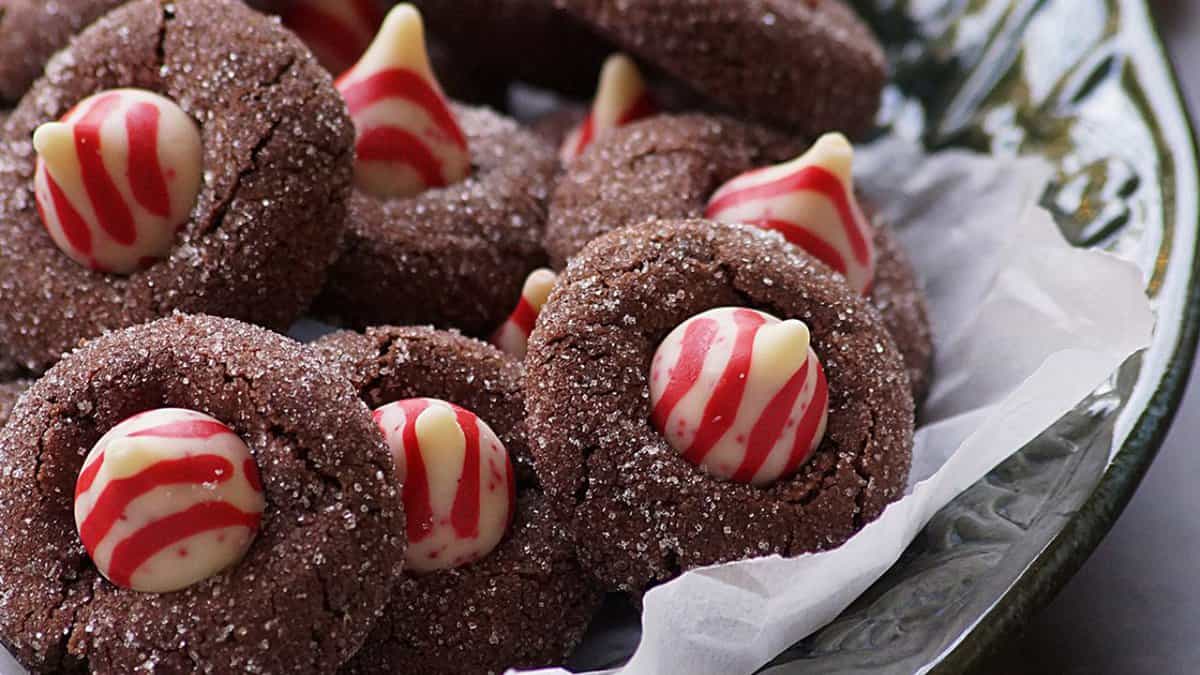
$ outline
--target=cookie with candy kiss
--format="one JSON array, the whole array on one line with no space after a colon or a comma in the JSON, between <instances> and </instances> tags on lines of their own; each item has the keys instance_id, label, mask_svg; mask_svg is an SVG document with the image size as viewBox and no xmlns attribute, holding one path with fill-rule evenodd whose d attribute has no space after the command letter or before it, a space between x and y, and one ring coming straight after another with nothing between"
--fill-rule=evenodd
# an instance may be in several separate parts
<instances>
[{"instance_id":1,"label":"cookie with candy kiss","mask_svg":"<svg viewBox=\"0 0 1200 675\"><path fill-rule=\"evenodd\" d=\"M248 447L229 427L210 416L190 410L163 408L137 414L114 427L96 443L85 460L76 483L74 510L80 540L100 572L114 584L141 592L162 593L184 589L236 564L250 546L257 531L265 505L258 468Z\"/></svg>"},{"instance_id":2,"label":"cookie with candy kiss","mask_svg":"<svg viewBox=\"0 0 1200 675\"><path fill-rule=\"evenodd\" d=\"M590 110L581 124L567 135L560 149L560 160L565 164L570 163L592 144L595 139L612 129L655 114L658 108L636 64L625 54L614 54L607 59L601 72L600 81Z\"/></svg>"},{"instance_id":3,"label":"cookie with candy kiss","mask_svg":"<svg viewBox=\"0 0 1200 675\"><path fill-rule=\"evenodd\" d=\"M639 594L653 584L703 565L774 554L790 556L837 547L903 494L913 446L914 404L901 355L877 312L835 272L776 233L750 225L698 220L652 220L608 233L590 242L563 272L530 337L525 361L527 422L535 467L547 496L572 533L582 559L607 589Z\"/></svg>"},{"instance_id":4,"label":"cookie with candy kiss","mask_svg":"<svg viewBox=\"0 0 1200 675\"><path fill-rule=\"evenodd\" d=\"M509 668L532 668L558 664L578 642L600 601L600 594L589 578L532 472L525 426L525 404L520 363L489 344L456 333L416 327L374 327L362 333L341 332L319 339L312 347L352 383L374 414L397 456L396 469L406 474L404 496L409 523L409 563L392 596L393 601L360 651L342 673L429 673L433 675L504 671ZM513 487L503 481L503 454L511 456ZM504 505L511 504L511 520Z\"/></svg>"},{"instance_id":5,"label":"cookie with candy kiss","mask_svg":"<svg viewBox=\"0 0 1200 675\"><path fill-rule=\"evenodd\" d=\"M353 175L353 127L343 102L329 77L294 34L237 0L131 0L98 19L46 64L46 76L37 81L4 123L3 132L12 141L0 145L0 357L10 357L28 372L40 373L82 342L110 330L153 321L177 310L236 318L284 331L316 298L342 238Z\"/></svg>"},{"instance_id":6,"label":"cookie with candy kiss","mask_svg":"<svg viewBox=\"0 0 1200 675\"><path fill-rule=\"evenodd\" d=\"M316 309L334 322L354 326L424 324L460 329L475 336L490 336L508 317L529 273L545 263L541 242L545 219L545 202L557 173L557 162L552 148L520 125L487 109L459 105L445 100L429 65L420 14L408 4L392 9L377 38L360 62L336 81L357 126L356 189L347 219L348 234Z\"/></svg>"},{"instance_id":7,"label":"cookie with candy kiss","mask_svg":"<svg viewBox=\"0 0 1200 675\"><path fill-rule=\"evenodd\" d=\"M202 152L200 132L195 122L174 102L154 92L134 89L118 89L98 93L79 103L59 121L40 125L32 137L38 156L35 172L35 196L44 226L60 249L74 261L100 272L127 274L145 267L166 256L175 243L178 231L186 222L202 186Z\"/></svg>"},{"instance_id":8,"label":"cookie with candy kiss","mask_svg":"<svg viewBox=\"0 0 1200 675\"><path fill-rule=\"evenodd\" d=\"M0 433L0 559L5 591L0 597L0 642L31 672L75 670L124 674L146 668L148 659L163 672L335 672L361 647L402 573L405 552L404 515L390 454L365 405L341 375L303 345L271 331L225 318L178 315L104 335L66 356L28 389ZM228 633L230 640L201 639Z\"/></svg>"},{"instance_id":9,"label":"cookie with candy kiss","mask_svg":"<svg viewBox=\"0 0 1200 675\"><path fill-rule=\"evenodd\" d=\"M809 328L800 320L783 321L763 312L744 308L728 307L709 310L682 322L658 345L650 371L650 398L653 422L674 448L688 460L716 477L763 486L793 474L818 446L823 437L828 415L828 386L822 364L811 347Z\"/></svg>"},{"instance_id":10,"label":"cookie with candy kiss","mask_svg":"<svg viewBox=\"0 0 1200 675\"><path fill-rule=\"evenodd\" d=\"M845 276L878 310L904 356L913 392L920 401L927 392L934 344L921 282L890 224L872 216L872 206L861 199L852 182L853 150L840 134L829 134L812 145L772 130L726 117L702 114L662 114L612 130L567 168L553 194L544 242L553 268L560 268L592 239L620 228L641 223L648 218L709 218L752 223L774 230Z\"/></svg>"}]
</instances>

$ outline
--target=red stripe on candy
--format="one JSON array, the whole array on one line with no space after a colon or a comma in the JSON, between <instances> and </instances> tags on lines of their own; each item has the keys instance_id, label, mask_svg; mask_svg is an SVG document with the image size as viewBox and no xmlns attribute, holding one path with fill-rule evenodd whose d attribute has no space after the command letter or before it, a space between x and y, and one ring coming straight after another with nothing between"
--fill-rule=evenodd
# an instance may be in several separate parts
<instances>
[{"instance_id":1,"label":"red stripe on candy","mask_svg":"<svg viewBox=\"0 0 1200 675\"><path fill-rule=\"evenodd\" d=\"M594 139L595 131L595 122L593 114L588 114L581 126L579 134L574 151L575 156L581 155Z\"/></svg>"},{"instance_id":2,"label":"red stripe on candy","mask_svg":"<svg viewBox=\"0 0 1200 675\"><path fill-rule=\"evenodd\" d=\"M408 69L393 68L378 72L360 80L339 87L352 115L384 99L397 98L408 101L422 108L447 138L461 148L466 149L467 141L450 110L445 104L440 93L418 74Z\"/></svg>"},{"instance_id":3,"label":"red stripe on candy","mask_svg":"<svg viewBox=\"0 0 1200 675\"><path fill-rule=\"evenodd\" d=\"M732 477L733 481L750 483L770 455L772 449L781 436L788 418L798 398L803 391L808 375L809 364L807 360L804 364L776 394L763 410L753 426L746 447L742 462Z\"/></svg>"},{"instance_id":4,"label":"red stripe on candy","mask_svg":"<svg viewBox=\"0 0 1200 675\"><path fill-rule=\"evenodd\" d=\"M528 301L523 295L509 320L527 337L529 336L535 326L538 313Z\"/></svg>"},{"instance_id":5,"label":"red stripe on candy","mask_svg":"<svg viewBox=\"0 0 1200 675\"><path fill-rule=\"evenodd\" d=\"M75 498L86 492L91 488L104 461L104 453L102 451L98 453L93 462L85 467L78 477L75 492Z\"/></svg>"},{"instance_id":6,"label":"red stripe on candy","mask_svg":"<svg viewBox=\"0 0 1200 675\"><path fill-rule=\"evenodd\" d=\"M356 148L359 161L400 162L412 167L421 177L423 184L432 187L446 186L441 163L418 136L398 127L388 127L372 128L359 138Z\"/></svg>"},{"instance_id":7,"label":"red stripe on candy","mask_svg":"<svg viewBox=\"0 0 1200 675\"><path fill-rule=\"evenodd\" d=\"M63 232L72 248L84 255L90 256L92 252L92 245L90 229L80 214L76 211L63 191L47 169L45 175L54 209ZM43 219L44 223L49 222Z\"/></svg>"},{"instance_id":8,"label":"red stripe on candy","mask_svg":"<svg viewBox=\"0 0 1200 675\"><path fill-rule=\"evenodd\" d=\"M254 490L261 493L263 490L263 486L260 475L255 462L252 458L247 458L243 464L243 471L247 481Z\"/></svg>"},{"instance_id":9,"label":"red stripe on candy","mask_svg":"<svg viewBox=\"0 0 1200 675\"><path fill-rule=\"evenodd\" d=\"M210 501L197 504L187 509L150 523L114 547L107 575L112 582L122 587L131 587L131 578L140 566L159 552L190 537L209 531L238 526L254 530L260 525L261 515L246 513L227 503L219 501Z\"/></svg>"},{"instance_id":10,"label":"red stripe on candy","mask_svg":"<svg viewBox=\"0 0 1200 675\"><path fill-rule=\"evenodd\" d=\"M700 376L705 358L718 332L719 327L717 322L711 319L697 319L686 326L677 360L669 372L669 381L652 412L652 420L659 429L665 430L672 411L693 387Z\"/></svg>"},{"instance_id":11,"label":"red stripe on candy","mask_svg":"<svg viewBox=\"0 0 1200 675\"><path fill-rule=\"evenodd\" d=\"M405 449L406 477L403 488L403 500L407 518L406 528L408 540L413 543L418 542L430 535L433 529L433 510L427 472L424 464L416 428L417 417L430 405L425 399L410 399L399 403L406 415L402 435L402 442Z\"/></svg>"},{"instance_id":12,"label":"red stripe on candy","mask_svg":"<svg viewBox=\"0 0 1200 675\"><path fill-rule=\"evenodd\" d=\"M79 529L80 539L90 555L121 517L129 504L137 498L162 486L179 484L220 483L230 480L234 473L234 467L228 459L215 455L198 455L174 460L161 461L130 477L112 480L106 485Z\"/></svg>"},{"instance_id":13,"label":"red stripe on candy","mask_svg":"<svg viewBox=\"0 0 1200 675\"><path fill-rule=\"evenodd\" d=\"M193 420L183 420L137 430L127 434L128 438L145 437L150 436L177 439L205 439L222 434L233 434L232 430L224 424L212 420L197 419Z\"/></svg>"},{"instance_id":14,"label":"red stripe on candy","mask_svg":"<svg viewBox=\"0 0 1200 675\"><path fill-rule=\"evenodd\" d=\"M828 404L828 387L826 377L822 365L817 361L817 378L813 398L805 412L797 428L789 458L781 475L788 475L796 471L801 464L808 459L816 448L811 447L818 430Z\"/></svg>"},{"instance_id":15,"label":"red stripe on candy","mask_svg":"<svg viewBox=\"0 0 1200 675\"><path fill-rule=\"evenodd\" d=\"M160 111L157 106L144 102L133 105L127 112L125 120L130 152L128 174L135 199L150 213L165 218L170 215L170 197L164 173L159 162L158 145Z\"/></svg>"},{"instance_id":16,"label":"red stripe on candy","mask_svg":"<svg viewBox=\"0 0 1200 675\"><path fill-rule=\"evenodd\" d=\"M770 199L790 192L801 191L819 192L833 203L842 221L856 259L863 265L869 264L869 248L864 234L858 226L849 198L840 179L829 171L819 166L809 166L799 171L769 182L731 191L711 203L706 210L708 216L741 205L749 201Z\"/></svg>"},{"instance_id":17,"label":"red stripe on candy","mask_svg":"<svg viewBox=\"0 0 1200 675\"><path fill-rule=\"evenodd\" d=\"M758 331L765 322L762 316L750 310L739 310L734 313L734 320L737 325L737 333L731 354L706 406L697 432L691 445L684 454L685 458L699 465L715 445L733 425L742 401L752 363L754 341Z\"/></svg>"},{"instance_id":18,"label":"red stripe on candy","mask_svg":"<svg viewBox=\"0 0 1200 675\"><path fill-rule=\"evenodd\" d=\"M460 538L474 538L479 536L480 503L481 499L480 488L481 456L479 423L475 415L457 406L452 406L459 426L464 434L466 443L464 461L451 513L451 523Z\"/></svg>"},{"instance_id":19,"label":"red stripe on candy","mask_svg":"<svg viewBox=\"0 0 1200 675\"><path fill-rule=\"evenodd\" d=\"M117 243L128 246L136 242L137 232L128 206L105 166L102 153L101 128L104 122L120 103L119 95L114 93L99 97L86 113L79 119L74 128L76 151L81 167L82 179L101 228Z\"/></svg>"},{"instance_id":20,"label":"red stripe on candy","mask_svg":"<svg viewBox=\"0 0 1200 675\"><path fill-rule=\"evenodd\" d=\"M848 267L841 253L834 247L810 231L797 224L786 221L769 219L747 221L748 223L769 230L780 232L788 242L799 247L842 275L846 275Z\"/></svg>"}]
</instances>

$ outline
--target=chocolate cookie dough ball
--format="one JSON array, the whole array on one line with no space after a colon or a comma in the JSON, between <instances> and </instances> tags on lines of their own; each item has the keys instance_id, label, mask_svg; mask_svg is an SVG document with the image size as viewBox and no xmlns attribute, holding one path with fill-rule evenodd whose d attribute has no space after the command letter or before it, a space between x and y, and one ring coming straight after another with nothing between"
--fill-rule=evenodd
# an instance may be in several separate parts
<instances>
[{"instance_id":1,"label":"chocolate cookie dough ball","mask_svg":"<svg viewBox=\"0 0 1200 675\"><path fill-rule=\"evenodd\" d=\"M559 664L579 641L600 600L600 593L578 562L568 538L537 487L530 469L520 365L489 345L457 334L425 328L379 327L362 334L342 332L321 339L312 347L351 381L377 417L395 451L413 453L412 442L429 463L435 451L425 446L438 435L422 436L423 410L406 407L417 419L389 410L414 404L427 409L432 399L459 407L459 415L478 416L503 444L516 467L516 502L511 524L496 547L467 563L417 571L410 564L393 593L393 601L358 655L343 669L343 673L500 673L511 667L526 668ZM410 508L410 554L425 543L411 528L423 507ZM406 482L406 504L427 489ZM405 464L404 454L397 454L397 465Z\"/></svg>"},{"instance_id":2,"label":"chocolate cookie dough ball","mask_svg":"<svg viewBox=\"0 0 1200 675\"><path fill-rule=\"evenodd\" d=\"M711 198L722 185L742 173L796 158L808 145L759 126L742 123L726 117L690 114L686 115L662 115L613 130L572 163L559 182L551 200L545 243L552 265L560 268L592 239L625 226L637 224L649 218L694 218L703 216ZM922 400L928 388L933 348L925 298L917 274L889 224L874 219L873 243L875 248L874 279L868 297L881 312L884 321L903 354L917 400Z\"/></svg>"},{"instance_id":3,"label":"chocolate cookie dough ball","mask_svg":"<svg viewBox=\"0 0 1200 675\"><path fill-rule=\"evenodd\" d=\"M728 109L808 136L835 130L857 137L872 128L886 77L886 62L880 45L863 22L841 0L706 0L699 2L677 2L673 0L560 0L556 3L587 22L623 48L675 76Z\"/></svg>"},{"instance_id":4,"label":"chocolate cookie dough ball","mask_svg":"<svg viewBox=\"0 0 1200 675\"><path fill-rule=\"evenodd\" d=\"M911 459L914 407L901 357L876 310L849 289L841 278L775 233L748 226L664 219L610 233L590 243L569 265L538 320L526 360L526 390L530 445L545 493L573 531L582 563L611 589L635 592L696 566L776 553L789 556L837 547L903 493ZM661 342L687 320L720 307L748 308L808 326L801 334L820 360L826 380L827 418L819 446L777 481L760 484L718 478L673 446L659 429L651 374ZM742 414L710 413L704 419L734 423ZM703 343L703 330L683 342ZM708 372L684 367L679 376ZM673 396L687 398L691 389L677 389ZM737 432L758 437L758 426ZM720 381L745 382L735 375ZM698 438L713 429L692 431Z\"/></svg>"},{"instance_id":5,"label":"chocolate cookie dough ball","mask_svg":"<svg viewBox=\"0 0 1200 675\"><path fill-rule=\"evenodd\" d=\"M148 321L177 310L233 317L283 330L305 309L320 288L340 238L352 173L353 129L333 83L301 43L272 20L233 0L180 0L170 3L136 0L104 16L49 63L46 74L13 113L0 140L0 341L23 366L42 370L81 341L109 330ZM92 252L126 236L130 213L136 224L164 194L175 210L176 174L154 172L169 187L134 192L136 205L115 188L137 173L107 170L112 164L69 160L71 128L84 129L111 110L108 94L116 93L122 107L130 87L157 96L181 111L200 135L199 170L199 191L177 232L169 230L165 258L147 258L129 274L95 271L67 256L67 244L92 244ZM70 113L80 117L49 128L42 156L71 171L89 172L82 179L111 187L95 193L78 189L59 201L50 187L34 195L39 155L30 142L39 126ZM142 133L129 135L130 147L155 147ZM47 230L51 223L62 224L68 235L59 242ZM66 180L52 170L51 177L66 188ZM72 108L99 93L87 107ZM163 149L180 147L164 141Z\"/></svg>"},{"instance_id":6,"label":"chocolate cookie dough ball","mask_svg":"<svg viewBox=\"0 0 1200 675\"><path fill-rule=\"evenodd\" d=\"M122 4L127 0L6 0L0 8L0 105L16 103L42 73L46 63L54 53L67 45L71 37L113 8Z\"/></svg>"},{"instance_id":7,"label":"chocolate cookie dough ball","mask_svg":"<svg viewBox=\"0 0 1200 675\"><path fill-rule=\"evenodd\" d=\"M357 189L350 202L345 243L317 305L319 311L354 327L385 324L429 324L460 329L472 335L485 335L505 319L528 273L545 262L541 241L546 215L546 205L558 165L552 148L515 122L486 109L456 105L452 107L471 152L470 174L465 180L410 197L382 198Z\"/></svg>"},{"instance_id":8,"label":"chocolate cookie dough ball","mask_svg":"<svg viewBox=\"0 0 1200 675\"><path fill-rule=\"evenodd\" d=\"M333 672L360 647L386 600L404 559L404 519L388 452L364 405L346 381L302 345L269 331L228 319L175 315L145 325L111 333L66 357L28 390L0 435L0 454L7 464L0 485L0 639L20 662L35 672L130 672L151 667L160 672ZM245 537L248 527L252 538L243 556L172 593L149 589L154 583L230 544L229 537Z\"/></svg>"}]
</instances>

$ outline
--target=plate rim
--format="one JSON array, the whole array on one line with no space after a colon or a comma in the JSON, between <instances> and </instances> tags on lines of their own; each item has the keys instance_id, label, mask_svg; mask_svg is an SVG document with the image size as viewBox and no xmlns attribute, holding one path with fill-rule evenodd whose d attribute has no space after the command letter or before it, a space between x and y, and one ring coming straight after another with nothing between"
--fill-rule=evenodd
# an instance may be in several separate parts
<instances>
[{"instance_id":1,"label":"plate rim","mask_svg":"<svg viewBox=\"0 0 1200 675\"><path fill-rule=\"evenodd\" d=\"M1105 538L1135 493L1158 453L1179 410L1196 360L1200 329L1200 246L1193 248L1178 336L1164 372L1136 423L1088 498L1005 592L977 619L975 625L925 669L932 674L956 673L976 670L985 658L997 652L1004 640L1020 633L1026 619L1050 603ZM1192 166L1200 170L1200 146L1191 109L1180 85L1176 61L1164 44L1148 4L1143 0L1138 3L1148 18L1146 47L1166 70L1166 80L1190 143ZM1200 173L1185 188L1200 192ZM1190 226L1200 228L1200 213Z\"/></svg>"}]
</instances>

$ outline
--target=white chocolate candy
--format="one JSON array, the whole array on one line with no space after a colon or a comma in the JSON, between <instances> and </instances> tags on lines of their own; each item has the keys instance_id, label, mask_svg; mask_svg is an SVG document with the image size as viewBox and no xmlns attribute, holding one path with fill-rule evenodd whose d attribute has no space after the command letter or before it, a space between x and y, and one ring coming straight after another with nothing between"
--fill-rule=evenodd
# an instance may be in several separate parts
<instances>
[{"instance_id":1,"label":"white chocolate candy","mask_svg":"<svg viewBox=\"0 0 1200 675\"><path fill-rule=\"evenodd\" d=\"M34 132L33 143L38 155L35 172L35 195L42 221L55 243L74 261L101 272L128 274L146 267L169 253L196 200L202 185L202 152L200 131L195 122L175 103L155 93L131 88L100 92L80 102L59 121L43 124Z\"/></svg>"},{"instance_id":2,"label":"white chocolate candy","mask_svg":"<svg viewBox=\"0 0 1200 675\"><path fill-rule=\"evenodd\" d=\"M341 73L353 65L370 44L383 20L383 13L377 0L290 0L281 13L282 22L306 43L323 66L335 75Z\"/></svg>"},{"instance_id":3,"label":"white chocolate candy","mask_svg":"<svg viewBox=\"0 0 1200 675\"><path fill-rule=\"evenodd\" d=\"M536 320L547 300L557 280L557 275L551 270L543 268L534 271L527 278L524 284L521 296L516 307L510 316L492 335L491 342L506 353L517 358L524 358L526 351L528 339L534 327Z\"/></svg>"},{"instance_id":4,"label":"white chocolate candy","mask_svg":"<svg viewBox=\"0 0 1200 675\"><path fill-rule=\"evenodd\" d=\"M395 466L403 486L403 499L406 513L408 542L406 569L420 573L464 565L489 554L502 539L512 518L515 500L514 474L507 451L490 427L470 411L438 399L418 398L391 403L376 409L374 418L392 451Z\"/></svg>"},{"instance_id":5,"label":"white chocolate candy","mask_svg":"<svg viewBox=\"0 0 1200 675\"><path fill-rule=\"evenodd\" d=\"M184 589L238 563L249 548L258 529L265 504L257 466L246 444L228 427L205 413L166 407L142 413L119 423L98 441L85 460L76 485L74 513L80 539L99 571L116 585L138 591L162 593Z\"/></svg>"},{"instance_id":6,"label":"white chocolate candy","mask_svg":"<svg viewBox=\"0 0 1200 675\"><path fill-rule=\"evenodd\" d=\"M336 85L346 101L357 132L355 178L360 189L381 197L410 197L430 188L443 187L464 179L470 173L471 161L467 141L432 71L427 54L421 15L411 5L401 4L388 14L377 36L361 59L336 81Z\"/></svg>"},{"instance_id":7,"label":"white chocolate candy","mask_svg":"<svg viewBox=\"0 0 1200 675\"><path fill-rule=\"evenodd\" d=\"M714 476L762 486L794 473L821 443L826 425L829 392L821 363L811 347L808 327L799 320L782 321L768 314L747 308L727 307L702 312L677 326L658 347L651 364L650 387L653 423L675 449Z\"/></svg>"},{"instance_id":8,"label":"white chocolate candy","mask_svg":"<svg viewBox=\"0 0 1200 675\"><path fill-rule=\"evenodd\" d=\"M858 293L867 296L873 283L875 263L873 228L859 206L854 192L851 169L854 149L843 135L831 132L823 136L805 154L790 162L745 173L726 183L712 197L705 212L708 219L725 222L746 223L778 231L788 240L842 274Z\"/></svg>"},{"instance_id":9,"label":"white chocolate candy","mask_svg":"<svg viewBox=\"0 0 1200 675\"><path fill-rule=\"evenodd\" d=\"M591 110L581 125L568 134L560 150L560 159L566 165L582 154L585 149L606 132L656 113L657 107L636 64L625 54L614 54L607 59L603 67L598 87Z\"/></svg>"}]
</instances>

